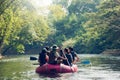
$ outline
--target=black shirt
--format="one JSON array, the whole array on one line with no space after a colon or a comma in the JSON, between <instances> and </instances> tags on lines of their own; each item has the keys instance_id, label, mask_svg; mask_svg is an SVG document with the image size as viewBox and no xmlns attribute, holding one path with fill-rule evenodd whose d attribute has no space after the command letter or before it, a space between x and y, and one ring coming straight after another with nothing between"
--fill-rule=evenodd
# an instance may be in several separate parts
<instances>
[{"instance_id":1,"label":"black shirt","mask_svg":"<svg viewBox=\"0 0 120 80\"><path fill-rule=\"evenodd\" d=\"M46 53L39 53L39 59L40 65L42 65L46 63L47 62L46 57Z\"/></svg>"},{"instance_id":2,"label":"black shirt","mask_svg":"<svg viewBox=\"0 0 120 80\"><path fill-rule=\"evenodd\" d=\"M75 51L71 51L72 57L74 62L76 55L77 57L77 53Z\"/></svg>"},{"instance_id":3,"label":"black shirt","mask_svg":"<svg viewBox=\"0 0 120 80\"><path fill-rule=\"evenodd\" d=\"M72 66L72 60L73 62L72 55L67 53L68 54L65 54L68 60L63 60L63 64Z\"/></svg>"}]
</instances>

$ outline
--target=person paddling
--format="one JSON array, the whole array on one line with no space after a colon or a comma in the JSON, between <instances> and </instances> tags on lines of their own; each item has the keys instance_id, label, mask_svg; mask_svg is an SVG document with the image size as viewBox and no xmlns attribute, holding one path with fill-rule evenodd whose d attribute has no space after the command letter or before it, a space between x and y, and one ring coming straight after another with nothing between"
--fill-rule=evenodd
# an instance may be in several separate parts
<instances>
[{"instance_id":1,"label":"person paddling","mask_svg":"<svg viewBox=\"0 0 120 80\"><path fill-rule=\"evenodd\" d=\"M57 45L53 45L52 50L49 55L49 62L47 63L55 65L57 64L61 64L60 63L59 61L66 58L61 57L58 52L59 47Z\"/></svg>"},{"instance_id":2,"label":"person paddling","mask_svg":"<svg viewBox=\"0 0 120 80\"><path fill-rule=\"evenodd\" d=\"M70 66L72 66L73 59L71 53L70 53L68 48L65 48L64 51L64 57L68 58L65 60L63 60L63 64Z\"/></svg>"},{"instance_id":3,"label":"person paddling","mask_svg":"<svg viewBox=\"0 0 120 80\"><path fill-rule=\"evenodd\" d=\"M79 58L77 54L72 47L69 47L70 52L72 55L73 60L73 64L79 61Z\"/></svg>"}]
</instances>

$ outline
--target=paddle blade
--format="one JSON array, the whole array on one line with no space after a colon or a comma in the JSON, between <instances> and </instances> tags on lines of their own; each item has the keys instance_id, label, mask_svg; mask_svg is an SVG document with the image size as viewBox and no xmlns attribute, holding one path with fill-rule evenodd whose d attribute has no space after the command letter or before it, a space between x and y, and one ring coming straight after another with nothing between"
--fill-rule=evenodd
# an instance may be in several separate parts
<instances>
[{"instance_id":1,"label":"paddle blade","mask_svg":"<svg viewBox=\"0 0 120 80\"><path fill-rule=\"evenodd\" d=\"M37 60L37 58L36 57L32 57L31 55L30 60Z\"/></svg>"},{"instance_id":2,"label":"paddle blade","mask_svg":"<svg viewBox=\"0 0 120 80\"><path fill-rule=\"evenodd\" d=\"M80 62L83 64L90 64L90 61L89 60L85 60Z\"/></svg>"}]
</instances>

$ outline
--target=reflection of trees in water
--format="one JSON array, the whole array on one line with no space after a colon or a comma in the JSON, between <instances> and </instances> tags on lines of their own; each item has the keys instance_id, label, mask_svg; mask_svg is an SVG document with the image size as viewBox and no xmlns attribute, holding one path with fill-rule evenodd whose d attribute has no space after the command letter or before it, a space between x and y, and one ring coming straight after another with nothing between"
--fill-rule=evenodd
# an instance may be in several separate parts
<instances>
[{"instance_id":1,"label":"reflection of trees in water","mask_svg":"<svg viewBox=\"0 0 120 80\"><path fill-rule=\"evenodd\" d=\"M106 69L112 69L114 71L120 71L120 67L119 63L120 65L120 60L115 58L111 58L113 57L111 56L107 57L97 57L91 58L92 65L95 66L100 66L105 68Z\"/></svg>"},{"instance_id":2,"label":"reflection of trees in water","mask_svg":"<svg viewBox=\"0 0 120 80\"><path fill-rule=\"evenodd\" d=\"M108 67L114 71L120 71L120 60L107 60L103 62L106 64L110 64L107 66L110 66Z\"/></svg>"}]
</instances>

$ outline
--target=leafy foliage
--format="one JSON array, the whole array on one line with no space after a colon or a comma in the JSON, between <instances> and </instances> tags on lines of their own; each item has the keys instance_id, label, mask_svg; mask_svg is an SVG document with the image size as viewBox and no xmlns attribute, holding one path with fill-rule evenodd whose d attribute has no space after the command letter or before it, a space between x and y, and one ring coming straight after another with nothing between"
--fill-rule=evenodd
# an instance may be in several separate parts
<instances>
[{"instance_id":1,"label":"leafy foliage","mask_svg":"<svg viewBox=\"0 0 120 80\"><path fill-rule=\"evenodd\" d=\"M43 12L45 8L37 10L29 0L0 0L0 50L0 54L5 52L9 50L12 51L20 53L24 53L24 51L25 51L32 48L33 47L35 48L44 45L51 45L56 44L64 47L73 46L78 53L100 53L105 50L108 49L120 49L120 37L118 37L120 34L120 1L118 0L53 0L53 4L51 4L48 8L48 13L46 14L42 14L45 12ZM41 14L37 12L41 10Z\"/></svg>"},{"instance_id":2,"label":"leafy foliage","mask_svg":"<svg viewBox=\"0 0 120 80\"><path fill-rule=\"evenodd\" d=\"M76 40L73 46L74 46L75 50L79 52L80 53L99 53L105 50L106 49L119 49L120 47L120 39L118 36L120 35L119 20L120 7L119 4L120 4L118 0L114 1L115 0L108 0L104 1L96 0L89 1L91 0L72 0L71 4L67 9L69 14L62 20L59 21L54 24L55 25L58 32L57 32L55 37L60 37L62 36L60 35L64 35L66 37L64 38L63 39L63 43L69 41L70 38L73 38L73 43L75 39ZM60 41L60 38L59 39L59 40L56 38L56 41ZM67 46L65 45L63 44L63 46Z\"/></svg>"},{"instance_id":3,"label":"leafy foliage","mask_svg":"<svg viewBox=\"0 0 120 80\"><path fill-rule=\"evenodd\" d=\"M1 1L1 2L3 6L1 6L1 10L0 13L1 11L0 19L1 23L0 24L0 50L1 54L5 50L9 48L13 48L15 50L20 53L23 53L25 49L25 45L31 45L36 42L38 42L40 43L38 44L42 44L39 42L42 42L44 42L48 35L50 30L48 26L47 20L44 20L45 16L44 18L43 16L36 13L36 11L32 5L28 0L20 0L22 1L16 0L9 0L11 1L3 0L5 1Z\"/></svg>"}]
</instances>

